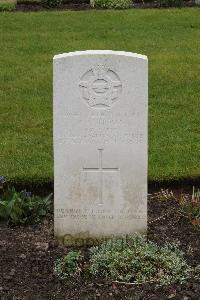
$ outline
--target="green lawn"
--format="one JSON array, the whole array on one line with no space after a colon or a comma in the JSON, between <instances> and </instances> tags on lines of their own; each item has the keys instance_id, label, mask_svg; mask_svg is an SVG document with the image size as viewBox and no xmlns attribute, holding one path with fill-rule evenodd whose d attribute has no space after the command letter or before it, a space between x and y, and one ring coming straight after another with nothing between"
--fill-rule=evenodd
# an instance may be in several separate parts
<instances>
[{"instance_id":1,"label":"green lawn","mask_svg":"<svg viewBox=\"0 0 200 300\"><path fill-rule=\"evenodd\" d=\"M130 51L147 55L149 59L149 180L164 180L190 178L197 178L200 174L199 164L200 160L200 124L199 120L200 100L200 8L190 9L161 9L117 11L54 12L22 13L0 13L0 118L1 122L0 139L0 174L5 176L14 182L33 181L42 181L46 182L53 179L52 119L52 59L55 54L77 50L94 49L109 49Z\"/></svg>"}]
</instances>

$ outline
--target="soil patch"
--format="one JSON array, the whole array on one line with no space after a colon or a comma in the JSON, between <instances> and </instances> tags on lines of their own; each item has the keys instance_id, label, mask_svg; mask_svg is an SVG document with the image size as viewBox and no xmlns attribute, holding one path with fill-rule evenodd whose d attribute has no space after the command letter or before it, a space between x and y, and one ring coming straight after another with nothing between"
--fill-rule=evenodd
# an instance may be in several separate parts
<instances>
[{"instance_id":1,"label":"soil patch","mask_svg":"<svg viewBox=\"0 0 200 300\"><path fill-rule=\"evenodd\" d=\"M99 278L82 278L75 280L60 280L56 278L53 272L53 265L55 260L59 257L67 253L71 248L60 245L54 240L53 233L53 215L44 220L41 224L22 227L9 227L5 224L1 224L0 231L0 299L59 299L147 299L199 299L200 293L200 286L197 279L190 279L184 284L174 284L162 287L157 287L153 284L148 283L137 286L117 285ZM148 201L148 218L149 222L148 231L148 238L156 243L161 244L167 241L180 243L180 248L184 250L187 261L191 266L195 266L200 263L199 250L199 245L200 229L192 225L187 217L181 212L179 207L175 200L165 201L159 201L154 199ZM88 257L88 247L83 247L79 249Z\"/></svg>"}]
</instances>

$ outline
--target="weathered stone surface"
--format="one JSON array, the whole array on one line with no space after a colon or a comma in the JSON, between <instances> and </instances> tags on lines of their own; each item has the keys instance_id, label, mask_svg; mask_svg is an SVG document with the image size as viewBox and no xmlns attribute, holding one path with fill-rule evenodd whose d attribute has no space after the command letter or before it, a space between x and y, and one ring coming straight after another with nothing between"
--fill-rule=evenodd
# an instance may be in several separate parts
<instances>
[{"instance_id":1,"label":"weathered stone surface","mask_svg":"<svg viewBox=\"0 0 200 300\"><path fill-rule=\"evenodd\" d=\"M75 238L99 238L111 236L120 236L146 230L147 214L147 107L148 93L147 89L148 81L147 60L146 56L126 52L104 51L84 51L58 55L54 56L54 157L55 203L55 235L66 239Z\"/></svg>"}]
</instances>

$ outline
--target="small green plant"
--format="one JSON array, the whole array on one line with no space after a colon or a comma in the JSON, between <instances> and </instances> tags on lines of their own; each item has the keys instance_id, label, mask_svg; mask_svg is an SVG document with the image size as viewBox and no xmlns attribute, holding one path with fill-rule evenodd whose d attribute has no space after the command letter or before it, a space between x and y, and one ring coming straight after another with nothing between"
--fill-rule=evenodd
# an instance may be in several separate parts
<instances>
[{"instance_id":1,"label":"small green plant","mask_svg":"<svg viewBox=\"0 0 200 300\"><path fill-rule=\"evenodd\" d=\"M160 247L152 242L147 242L145 238L139 234L126 240L119 239L107 241L99 246L91 248L90 266L90 270L93 275L98 275L118 281L132 282L133 283L140 284L146 282L154 282L158 285L164 285L176 282L184 282L189 276L191 272L191 268L187 264L183 257L184 253L174 244L167 244L163 247Z\"/></svg>"},{"instance_id":2,"label":"small green plant","mask_svg":"<svg viewBox=\"0 0 200 300\"><path fill-rule=\"evenodd\" d=\"M195 0L195 2L196 6L200 6L200 0Z\"/></svg>"},{"instance_id":3,"label":"small green plant","mask_svg":"<svg viewBox=\"0 0 200 300\"><path fill-rule=\"evenodd\" d=\"M55 264L54 271L56 275L57 276L62 279L65 279L69 277L75 277L80 275L81 271L81 264L83 257L80 251L70 251L68 254L63 257L56 260Z\"/></svg>"},{"instance_id":4,"label":"small green plant","mask_svg":"<svg viewBox=\"0 0 200 300\"><path fill-rule=\"evenodd\" d=\"M52 204L51 198L52 194L46 197L42 198L34 195L30 192L23 191L17 192L14 187L9 187L6 183L4 176L0 176L0 187L1 191L0 200L0 219L5 220L10 224L25 224L29 223L38 222L45 216L50 212Z\"/></svg>"},{"instance_id":5,"label":"small green plant","mask_svg":"<svg viewBox=\"0 0 200 300\"><path fill-rule=\"evenodd\" d=\"M152 196L150 193L150 199L158 199L160 201L174 200L175 198L175 197L172 191L170 191L167 189L161 189L159 192L155 193Z\"/></svg>"},{"instance_id":6,"label":"small green plant","mask_svg":"<svg viewBox=\"0 0 200 300\"><path fill-rule=\"evenodd\" d=\"M60 6L62 2L62 0L41 0L41 3L43 7L48 8L56 8Z\"/></svg>"},{"instance_id":7,"label":"small green plant","mask_svg":"<svg viewBox=\"0 0 200 300\"><path fill-rule=\"evenodd\" d=\"M11 11L15 10L16 6L16 4L14 3L7 3L5 2L1 3L0 1L0 11Z\"/></svg>"},{"instance_id":8,"label":"small green plant","mask_svg":"<svg viewBox=\"0 0 200 300\"><path fill-rule=\"evenodd\" d=\"M100 8L115 9L125 9L130 8L133 2L132 0L91 0L91 6L96 8Z\"/></svg>"},{"instance_id":9,"label":"small green plant","mask_svg":"<svg viewBox=\"0 0 200 300\"><path fill-rule=\"evenodd\" d=\"M180 195L178 197L178 202L182 209L188 216L193 225L200 226L200 191L198 188L196 192L195 189L195 187L193 187L193 191L192 196L188 194L180 193Z\"/></svg>"}]
</instances>

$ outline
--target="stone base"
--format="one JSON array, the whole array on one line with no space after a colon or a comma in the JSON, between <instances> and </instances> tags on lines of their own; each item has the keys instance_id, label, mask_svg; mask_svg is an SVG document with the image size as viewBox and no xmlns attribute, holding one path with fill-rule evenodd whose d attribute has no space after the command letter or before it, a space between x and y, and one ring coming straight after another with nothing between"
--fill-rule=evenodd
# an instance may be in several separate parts
<instances>
[{"instance_id":1,"label":"stone base","mask_svg":"<svg viewBox=\"0 0 200 300\"><path fill-rule=\"evenodd\" d=\"M131 236L131 234L124 235L120 235L116 236L116 235L103 236L96 238L98 237L91 237L86 234L85 235L81 234L74 235L68 234L61 236L55 235L56 240L61 244L66 246L69 247L73 246L74 247L82 247L87 246L91 247L96 246L106 241L111 239L113 240L117 239L121 239L123 243L124 242L127 241L130 237L136 234L140 234L145 235L147 234L147 231L142 231L140 232L134 232Z\"/></svg>"}]
</instances>

